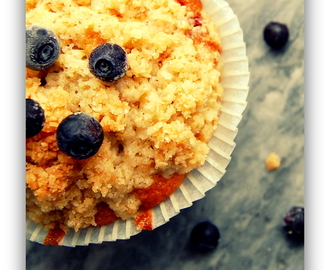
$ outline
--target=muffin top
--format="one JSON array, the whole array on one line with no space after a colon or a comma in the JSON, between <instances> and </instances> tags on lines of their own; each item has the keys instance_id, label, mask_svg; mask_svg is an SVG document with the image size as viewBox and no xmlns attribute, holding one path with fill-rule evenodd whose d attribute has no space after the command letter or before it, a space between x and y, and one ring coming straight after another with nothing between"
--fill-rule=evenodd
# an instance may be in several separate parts
<instances>
[{"instance_id":1,"label":"muffin top","mask_svg":"<svg viewBox=\"0 0 330 270\"><path fill-rule=\"evenodd\" d=\"M138 213L154 206L170 196L190 171L203 164L209 151L208 142L216 129L220 112L223 89L220 82L222 65L220 40L216 27L204 11L200 0L57 0L26 0L26 29L37 27L51 31L58 38L59 54L50 66L34 69L29 65L26 69L26 98L37 102L44 112L44 120L41 131L26 140L26 152L27 216L47 229L59 226L66 231L70 228L77 230L84 227L105 225L117 219L135 218ZM88 139L96 134L91 131L91 125L102 134L102 140L90 155L79 154L75 156L66 150L71 144L67 136L74 129L65 127L68 117L86 121ZM111 69L118 72L109 79L105 79L96 72L97 60L107 54L112 59ZM86 133L80 130L75 137Z\"/></svg>"}]
</instances>

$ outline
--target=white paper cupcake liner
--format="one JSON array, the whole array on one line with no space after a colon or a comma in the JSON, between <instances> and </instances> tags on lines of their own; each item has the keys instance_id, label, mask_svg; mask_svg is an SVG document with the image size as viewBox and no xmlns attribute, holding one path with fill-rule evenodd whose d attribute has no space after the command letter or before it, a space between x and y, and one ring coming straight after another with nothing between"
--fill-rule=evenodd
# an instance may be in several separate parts
<instances>
[{"instance_id":1,"label":"white paper cupcake liner","mask_svg":"<svg viewBox=\"0 0 330 270\"><path fill-rule=\"evenodd\" d=\"M183 209L191 206L193 202L204 197L206 192L214 187L226 172L226 168L231 160L231 154L235 147L234 140L238 131L237 127L242 118L242 114L245 109L247 104L246 100L248 95L249 89L248 84L250 75L246 53L246 46L244 42L242 30L237 17L232 10L227 2L223 0L202 0L204 9L213 19L216 23L220 35L222 48L222 53L224 64L221 83L224 88L224 93L220 118L219 117L218 127L209 143L210 151L204 165L192 171L186 178L178 189L167 199L152 209L153 225L154 229L166 223ZM71 231L61 240L60 245L71 247L124 239L128 239L132 236L137 234L141 231L136 226L133 219L129 219L125 221L119 220L109 225L100 227L83 229L78 232ZM28 218L26 220L26 239L42 244L48 232L44 230L42 226L36 224Z\"/></svg>"}]
</instances>

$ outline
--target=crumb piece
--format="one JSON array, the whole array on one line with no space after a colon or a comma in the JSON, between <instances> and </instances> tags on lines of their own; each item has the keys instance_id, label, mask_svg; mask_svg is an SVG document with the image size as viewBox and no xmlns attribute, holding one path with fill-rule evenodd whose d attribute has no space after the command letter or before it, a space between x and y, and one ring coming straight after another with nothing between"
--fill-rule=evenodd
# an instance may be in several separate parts
<instances>
[{"instance_id":1,"label":"crumb piece","mask_svg":"<svg viewBox=\"0 0 330 270\"><path fill-rule=\"evenodd\" d=\"M272 152L271 152L266 159L266 166L267 170L272 171L270 170L274 170L280 167L281 163L281 159L276 153Z\"/></svg>"}]
</instances>

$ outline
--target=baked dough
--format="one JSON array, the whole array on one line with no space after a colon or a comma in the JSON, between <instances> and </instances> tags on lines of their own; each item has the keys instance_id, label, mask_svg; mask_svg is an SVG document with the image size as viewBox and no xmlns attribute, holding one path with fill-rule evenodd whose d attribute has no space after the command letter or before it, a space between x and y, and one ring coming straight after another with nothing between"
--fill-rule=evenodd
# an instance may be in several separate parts
<instances>
[{"instance_id":1,"label":"baked dough","mask_svg":"<svg viewBox=\"0 0 330 270\"><path fill-rule=\"evenodd\" d=\"M54 65L43 71L26 70L26 97L38 101L44 109L46 121L41 132L35 136L26 140L26 196L27 216L47 229L51 229L58 225L66 231L70 228L77 230L85 227L98 225L95 219L99 203L108 205L117 218L126 219L136 216L143 204L135 191L151 187L158 178L168 181L181 175L183 180L185 175L195 168L203 164L209 151L208 143L217 126L223 92L221 81L222 64L220 39L215 25L202 9L201 1L164 0L26 0L26 25L36 24L51 28L60 37L61 53ZM98 152L86 160L77 160L60 151L56 142L56 129L64 118L75 112L85 112L99 121L104 131L104 141ZM93 49L106 42L118 44L126 51L128 59L128 70L123 77L113 82L104 82L93 76L88 68L88 58Z\"/></svg>"}]
</instances>

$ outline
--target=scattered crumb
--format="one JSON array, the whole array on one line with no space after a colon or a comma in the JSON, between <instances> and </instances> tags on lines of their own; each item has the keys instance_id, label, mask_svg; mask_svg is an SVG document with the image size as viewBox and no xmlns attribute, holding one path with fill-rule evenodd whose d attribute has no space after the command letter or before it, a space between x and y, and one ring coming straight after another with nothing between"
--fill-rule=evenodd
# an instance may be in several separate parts
<instances>
[{"instance_id":1,"label":"scattered crumb","mask_svg":"<svg viewBox=\"0 0 330 270\"><path fill-rule=\"evenodd\" d=\"M276 153L272 152L271 152L266 159L266 164L267 170L272 171L270 170L274 170L280 167L281 163L281 159Z\"/></svg>"}]
</instances>

